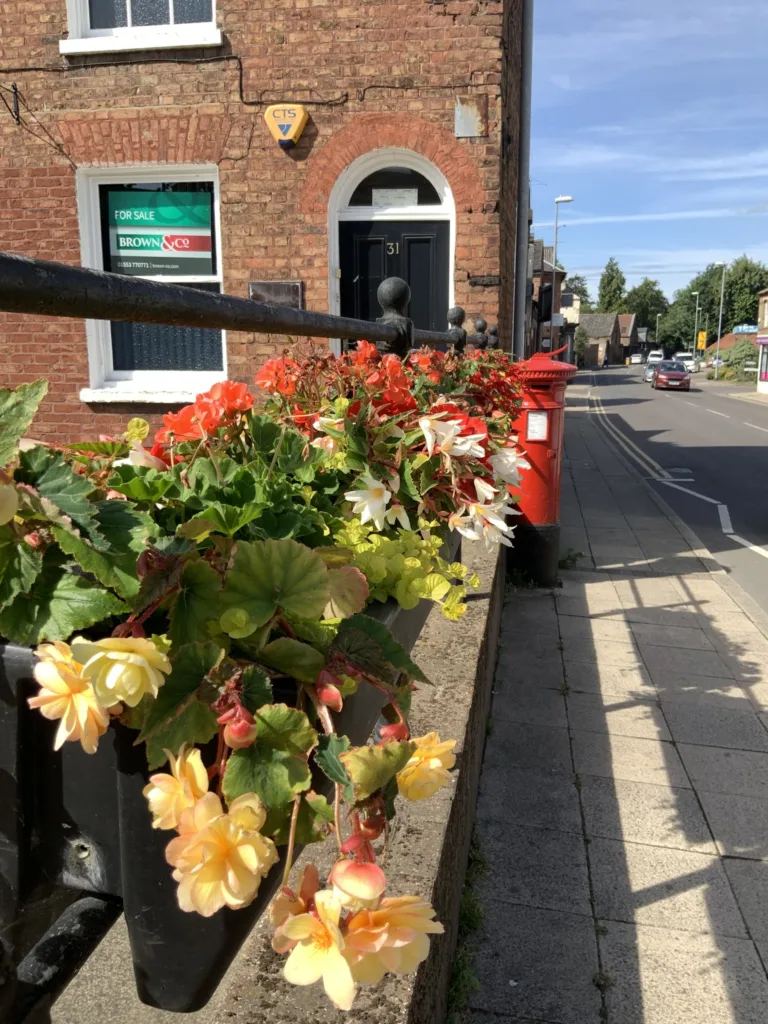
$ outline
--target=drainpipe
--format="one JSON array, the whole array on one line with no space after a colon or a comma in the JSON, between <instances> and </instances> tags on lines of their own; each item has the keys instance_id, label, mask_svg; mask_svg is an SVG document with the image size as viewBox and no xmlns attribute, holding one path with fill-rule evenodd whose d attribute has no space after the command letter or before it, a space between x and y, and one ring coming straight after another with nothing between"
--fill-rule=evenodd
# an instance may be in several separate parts
<instances>
[{"instance_id":1,"label":"drainpipe","mask_svg":"<svg viewBox=\"0 0 768 1024\"><path fill-rule=\"evenodd\" d=\"M520 107L518 206L516 249L513 336L513 354L517 360L525 357L525 340L528 269L530 191L531 121L532 95L534 0L523 0L521 52L521 84Z\"/></svg>"}]
</instances>

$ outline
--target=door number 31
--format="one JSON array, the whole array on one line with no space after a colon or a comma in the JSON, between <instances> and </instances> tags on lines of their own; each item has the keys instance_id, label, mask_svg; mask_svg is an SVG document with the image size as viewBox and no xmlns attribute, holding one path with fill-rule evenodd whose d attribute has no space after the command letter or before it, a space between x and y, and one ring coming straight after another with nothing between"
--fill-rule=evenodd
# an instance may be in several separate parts
<instances>
[{"instance_id":1,"label":"door number 31","mask_svg":"<svg viewBox=\"0 0 768 1024\"><path fill-rule=\"evenodd\" d=\"M400 253L400 247L399 243L388 242L386 246L387 255L391 256Z\"/></svg>"}]
</instances>

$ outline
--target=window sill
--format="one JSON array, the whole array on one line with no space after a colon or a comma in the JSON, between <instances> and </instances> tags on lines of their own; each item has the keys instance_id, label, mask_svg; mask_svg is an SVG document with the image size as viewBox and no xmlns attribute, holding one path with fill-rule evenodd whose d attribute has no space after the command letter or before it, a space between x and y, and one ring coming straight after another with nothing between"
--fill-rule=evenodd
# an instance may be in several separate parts
<instances>
[{"instance_id":1,"label":"window sill","mask_svg":"<svg viewBox=\"0 0 768 1024\"><path fill-rule=\"evenodd\" d=\"M59 48L61 55L68 56L147 50L172 49L196 47L218 47L222 45L222 33L214 25L202 26L179 26L172 28L154 27L149 30L139 30L112 36L108 35L60 40Z\"/></svg>"},{"instance_id":2,"label":"window sill","mask_svg":"<svg viewBox=\"0 0 768 1024\"><path fill-rule=\"evenodd\" d=\"M79 395L80 401L84 403L133 403L154 404L166 406L191 403L195 401L197 392L193 391L148 389L144 390L138 387L134 389L110 387L86 388L80 390Z\"/></svg>"}]
</instances>

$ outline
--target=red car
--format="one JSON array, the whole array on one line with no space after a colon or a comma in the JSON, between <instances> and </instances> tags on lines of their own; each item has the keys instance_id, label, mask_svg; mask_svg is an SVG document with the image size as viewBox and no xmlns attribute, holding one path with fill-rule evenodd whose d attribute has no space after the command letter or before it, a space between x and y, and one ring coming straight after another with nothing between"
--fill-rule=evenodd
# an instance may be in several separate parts
<instances>
[{"instance_id":1,"label":"red car","mask_svg":"<svg viewBox=\"0 0 768 1024\"><path fill-rule=\"evenodd\" d=\"M655 389L670 389L690 391L690 374L682 363L671 361L662 361L654 368L651 385Z\"/></svg>"}]
</instances>

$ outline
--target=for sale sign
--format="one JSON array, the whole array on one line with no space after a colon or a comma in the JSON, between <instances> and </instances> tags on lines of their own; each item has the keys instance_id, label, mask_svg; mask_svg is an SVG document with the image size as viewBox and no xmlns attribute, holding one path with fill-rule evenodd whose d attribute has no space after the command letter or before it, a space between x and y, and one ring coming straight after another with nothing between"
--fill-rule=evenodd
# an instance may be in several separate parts
<instances>
[{"instance_id":1,"label":"for sale sign","mask_svg":"<svg viewBox=\"0 0 768 1024\"><path fill-rule=\"evenodd\" d=\"M201 192L165 192L148 191L110 191L108 197L110 264L113 272L137 276L209 276L214 275L212 235L213 195Z\"/></svg>"}]
</instances>

